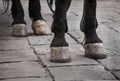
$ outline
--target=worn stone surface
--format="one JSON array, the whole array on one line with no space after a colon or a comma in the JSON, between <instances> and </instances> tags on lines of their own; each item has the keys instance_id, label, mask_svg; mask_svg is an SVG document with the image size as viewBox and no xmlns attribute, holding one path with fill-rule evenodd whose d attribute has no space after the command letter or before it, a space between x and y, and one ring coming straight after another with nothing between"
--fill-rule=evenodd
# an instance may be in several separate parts
<instances>
[{"instance_id":1,"label":"worn stone surface","mask_svg":"<svg viewBox=\"0 0 120 81\"><path fill-rule=\"evenodd\" d=\"M116 70L116 71L120 70L120 56L112 56L105 59L99 61L109 70L114 71Z\"/></svg>"},{"instance_id":2,"label":"worn stone surface","mask_svg":"<svg viewBox=\"0 0 120 81\"><path fill-rule=\"evenodd\" d=\"M48 45L41 45L39 46L35 46L33 47L36 53L37 54L41 55L50 54L50 46ZM76 53L82 55L84 55L84 48L79 44L69 44L69 48L67 49L69 49L69 53Z\"/></svg>"},{"instance_id":3,"label":"worn stone surface","mask_svg":"<svg viewBox=\"0 0 120 81\"><path fill-rule=\"evenodd\" d=\"M120 71L116 71L112 73L115 75L120 81Z\"/></svg>"},{"instance_id":4,"label":"worn stone surface","mask_svg":"<svg viewBox=\"0 0 120 81\"><path fill-rule=\"evenodd\" d=\"M0 23L1 28L0 26L0 34L1 38L3 36L11 36L12 34L12 28L10 27L2 27Z\"/></svg>"},{"instance_id":5,"label":"worn stone surface","mask_svg":"<svg viewBox=\"0 0 120 81\"><path fill-rule=\"evenodd\" d=\"M40 78L23 78L11 79L0 80L1 81L53 81L48 77L42 77Z\"/></svg>"},{"instance_id":6,"label":"worn stone surface","mask_svg":"<svg viewBox=\"0 0 120 81\"><path fill-rule=\"evenodd\" d=\"M84 81L120 81L118 80L81 80Z\"/></svg>"},{"instance_id":7,"label":"worn stone surface","mask_svg":"<svg viewBox=\"0 0 120 81\"><path fill-rule=\"evenodd\" d=\"M118 0L98 0L97 7L97 18L99 23L98 32L99 37L103 40L108 58L101 60L95 60L84 57L84 50L81 44L84 38L83 34L80 30L80 22L82 17L83 9L83 0L72 0L72 3L67 15L69 30L67 36L66 34L66 38L70 46L69 50L70 48L69 54L71 54L73 62L69 63L61 64L57 63L53 63L49 62L50 49L49 48L50 42L52 41L53 35L41 36L34 36L33 33L31 26L32 21L29 19L28 10L28 0L21 0L22 3L24 8L25 16L25 20L27 23L27 28L29 33L29 37L12 37L12 26L11 28L12 19L10 15L10 8L6 14L0 16L0 51L0 81L53 81L55 77L55 81L115 81L120 80L120 68L119 64L120 48L120 26L120 5L120 1ZM46 0L41 0L42 5L41 3L42 8L41 9L43 17L46 21L47 22L49 27L51 27L52 19L53 14L48 7ZM2 0L0 2L0 12L1 14L4 10L2 4ZM54 76L53 77L49 77L51 76L47 74L49 73ZM39 59L36 58L39 56ZM32 52L34 51L35 53Z\"/></svg>"},{"instance_id":8,"label":"worn stone surface","mask_svg":"<svg viewBox=\"0 0 120 81\"><path fill-rule=\"evenodd\" d=\"M11 78L15 78L30 77L43 77L48 76L45 72L45 70L40 66L38 62L18 62L16 63L10 63L4 64L0 64L0 78L2 79Z\"/></svg>"},{"instance_id":9,"label":"worn stone surface","mask_svg":"<svg viewBox=\"0 0 120 81\"><path fill-rule=\"evenodd\" d=\"M35 56L34 52L31 50L17 50L13 51L0 51L0 61L1 63L8 62L22 61L28 61L35 60L33 61L37 60L37 56Z\"/></svg>"},{"instance_id":10,"label":"worn stone surface","mask_svg":"<svg viewBox=\"0 0 120 81\"><path fill-rule=\"evenodd\" d=\"M65 67L70 66L74 66L87 65L98 65L98 61L97 63L95 60L87 58L85 56L78 54L73 53L69 53L72 59L72 62L68 63L54 63L50 62L50 54L39 56L41 58L42 62L45 66L52 67L57 67L57 66L61 67L62 66L64 67L67 66Z\"/></svg>"},{"instance_id":11,"label":"worn stone surface","mask_svg":"<svg viewBox=\"0 0 120 81\"><path fill-rule=\"evenodd\" d=\"M50 68L51 73L52 73L55 78L56 81L74 81L79 80L77 81L83 80L87 80L85 79L90 80L115 80L115 78L110 72L106 71L105 71L103 66L77 66L73 67L56 67Z\"/></svg>"},{"instance_id":12,"label":"worn stone surface","mask_svg":"<svg viewBox=\"0 0 120 81\"><path fill-rule=\"evenodd\" d=\"M32 36L28 37L29 41L31 45L46 45L51 43L53 38L53 35L48 35L50 36ZM66 41L69 43L76 43L70 36L66 34Z\"/></svg>"},{"instance_id":13,"label":"worn stone surface","mask_svg":"<svg viewBox=\"0 0 120 81\"><path fill-rule=\"evenodd\" d=\"M21 50L30 49L29 45L28 44L27 40L23 40L25 39L21 40L0 40L0 50Z\"/></svg>"}]
</instances>

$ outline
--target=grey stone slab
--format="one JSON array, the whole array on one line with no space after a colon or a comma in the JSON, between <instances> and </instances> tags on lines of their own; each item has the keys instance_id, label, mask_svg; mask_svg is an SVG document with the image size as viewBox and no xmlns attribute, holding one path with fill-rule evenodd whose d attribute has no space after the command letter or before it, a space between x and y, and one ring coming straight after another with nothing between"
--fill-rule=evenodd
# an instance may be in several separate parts
<instances>
[{"instance_id":1,"label":"grey stone slab","mask_svg":"<svg viewBox=\"0 0 120 81\"><path fill-rule=\"evenodd\" d=\"M120 81L120 71L116 71L112 73L115 75Z\"/></svg>"},{"instance_id":2,"label":"grey stone slab","mask_svg":"<svg viewBox=\"0 0 120 81\"><path fill-rule=\"evenodd\" d=\"M14 79L10 79L0 80L1 81L51 81L53 80L48 77L42 77L40 78L22 78Z\"/></svg>"},{"instance_id":3,"label":"grey stone slab","mask_svg":"<svg viewBox=\"0 0 120 81\"><path fill-rule=\"evenodd\" d=\"M0 80L1 81L51 81L53 80L48 77L42 77L40 78L22 78L14 79L10 79Z\"/></svg>"},{"instance_id":4,"label":"grey stone slab","mask_svg":"<svg viewBox=\"0 0 120 81\"><path fill-rule=\"evenodd\" d=\"M9 62L22 61L26 61L37 60L37 57L32 50L17 50L13 51L0 51L0 62L3 62L1 63L5 62Z\"/></svg>"},{"instance_id":5,"label":"grey stone slab","mask_svg":"<svg viewBox=\"0 0 120 81\"><path fill-rule=\"evenodd\" d=\"M36 54L41 55L50 54L50 46L48 45L41 45L39 46L33 46L34 50L35 50ZM69 44L69 48L67 49L69 49L69 53L76 53L82 55L84 55L84 49L81 45L76 43L77 44Z\"/></svg>"},{"instance_id":6,"label":"grey stone slab","mask_svg":"<svg viewBox=\"0 0 120 81\"><path fill-rule=\"evenodd\" d=\"M120 34L112 29L111 29L106 26L102 24L99 24L98 33L99 37L103 40L105 47L107 55L120 55L120 44L119 46L120 40L119 42L120 38ZM117 36L117 37L116 38L116 36Z\"/></svg>"},{"instance_id":7,"label":"grey stone slab","mask_svg":"<svg viewBox=\"0 0 120 81\"><path fill-rule=\"evenodd\" d=\"M106 22L108 23L103 23L103 24L112 29L116 31L116 32L120 32L120 23L118 22L111 22L113 23Z\"/></svg>"},{"instance_id":8,"label":"grey stone slab","mask_svg":"<svg viewBox=\"0 0 120 81\"><path fill-rule=\"evenodd\" d=\"M73 36L77 41L78 39L79 44L80 43L84 40L84 36L83 32L82 32L79 30L72 30L68 32L70 33L69 34Z\"/></svg>"},{"instance_id":9,"label":"grey stone slab","mask_svg":"<svg viewBox=\"0 0 120 81\"><path fill-rule=\"evenodd\" d=\"M80 31L80 27L79 24L80 26L80 21L74 20L68 20L68 24L69 28L68 27L69 31L68 32L72 30L76 30Z\"/></svg>"},{"instance_id":10,"label":"grey stone slab","mask_svg":"<svg viewBox=\"0 0 120 81\"><path fill-rule=\"evenodd\" d=\"M118 80L82 80L85 81L120 81Z\"/></svg>"},{"instance_id":11,"label":"grey stone slab","mask_svg":"<svg viewBox=\"0 0 120 81\"><path fill-rule=\"evenodd\" d=\"M0 29L1 27L5 27L5 28L9 26L10 27L12 23L12 19L11 16L9 16L10 13L9 13L9 10L8 10L8 13L4 14L4 15L1 15L3 11L4 12L4 9L3 10L0 9L0 14L1 16L0 17L1 20L0 20ZM8 32L10 32L7 30ZM2 3L1 3L2 4ZM0 8L1 8L1 7Z\"/></svg>"},{"instance_id":12,"label":"grey stone slab","mask_svg":"<svg viewBox=\"0 0 120 81\"><path fill-rule=\"evenodd\" d=\"M120 70L120 56L112 56L105 59L99 61L109 70L114 71Z\"/></svg>"},{"instance_id":13,"label":"grey stone slab","mask_svg":"<svg viewBox=\"0 0 120 81\"><path fill-rule=\"evenodd\" d=\"M49 44L52 42L53 36L54 35L49 35L47 36L32 36L28 37L29 41L31 45L43 45L46 44L44 45ZM66 39L68 43L76 43L70 36L66 34Z\"/></svg>"},{"instance_id":14,"label":"grey stone slab","mask_svg":"<svg viewBox=\"0 0 120 81\"><path fill-rule=\"evenodd\" d=\"M68 53L71 55L72 61L73 62L67 63L56 63L50 62L49 58L50 60L50 55L49 54L45 55L39 56L41 58L42 62L45 66L52 67L59 67L57 66L61 67L64 66L62 67L73 66L88 65L86 66L93 65L98 65L98 62L92 59L86 58L85 56L78 54L72 53Z\"/></svg>"},{"instance_id":15,"label":"grey stone slab","mask_svg":"<svg viewBox=\"0 0 120 81\"><path fill-rule=\"evenodd\" d=\"M59 67L49 68L52 74L55 78L56 81L77 81L84 80L82 81L87 80L117 80L115 78L110 72L106 71L105 70L103 66L75 66L77 67L73 66L75 67Z\"/></svg>"},{"instance_id":16,"label":"grey stone slab","mask_svg":"<svg viewBox=\"0 0 120 81\"><path fill-rule=\"evenodd\" d=\"M12 36L12 27L7 27L9 26L5 27L0 26L0 34L1 38L3 36Z\"/></svg>"},{"instance_id":17,"label":"grey stone slab","mask_svg":"<svg viewBox=\"0 0 120 81\"><path fill-rule=\"evenodd\" d=\"M10 36L2 36L1 35L0 40L4 40L2 41L7 40L25 40L27 38L23 37L13 37L12 35Z\"/></svg>"},{"instance_id":18,"label":"grey stone slab","mask_svg":"<svg viewBox=\"0 0 120 81\"><path fill-rule=\"evenodd\" d=\"M22 40L0 40L0 50L21 50L30 49L29 45L27 41L27 38L26 40L24 39Z\"/></svg>"},{"instance_id":19,"label":"grey stone slab","mask_svg":"<svg viewBox=\"0 0 120 81\"><path fill-rule=\"evenodd\" d=\"M28 37L29 41L31 45L38 45L49 44L52 40L52 36L48 35L50 36L32 36Z\"/></svg>"},{"instance_id":20,"label":"grey stone slab","mask_svg":"<svg viewBox=\"0 0 120 81\"><path fill-rule=\"evenodd\" d=\"M46 76L47 78L48 75L42 67L43 66L39 66L41 65L37 62L29 62L25 61L27 62L20 62L14 63L0 64L0 78L2 79L13 78L28 77L45 77Z\"/></svg>"}]
</instances>

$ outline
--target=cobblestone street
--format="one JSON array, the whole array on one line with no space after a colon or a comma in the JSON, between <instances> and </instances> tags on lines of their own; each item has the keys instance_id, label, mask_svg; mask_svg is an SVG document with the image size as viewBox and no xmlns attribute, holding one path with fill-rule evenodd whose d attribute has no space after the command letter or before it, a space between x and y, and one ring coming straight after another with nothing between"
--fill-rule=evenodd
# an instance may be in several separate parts
<instances>
[{"instance_id":1,"label":"cobblestone street","mask_svg":"<svg viewBox=\"0 0 120 81\"><path fill-rule=\"evenodd\" d=\"M12 28L11 24L12 22L12 18L10 14L10 10L5 14L0 16L0 81L120 81L120 1L118 0L98 0L97 15L99 26L97 30L100 37L104 42L105 47L107 56L109 56L105 59L101 60L95 60L84 57L84 49L82 45L82 43L84 36L82 32L80 30L80 21L82 17L83 9L83 0L72 0L72 3L70 8L68 12L68 22L69 30L67 34L66 35L66 39L68 42L70 46L69 51L70 49L69 53L72 57L72 62L70 63L53 63L49 62L50 50L49 48L53 35L37 36L35 36L31 33L33 33L31 26L31 21L28 14L28 0L21 0L23 4L25 12L25 19L27 23L28 30L30 35L27 37L13 37L12 34ZM43 16L47 22L49 26L49 28L52 22L52 13L48 7L46 0L41 0L42 12ZM2 5L2 0L0 2L0 14L3 12Z\"/></svg>"}]
</instances>

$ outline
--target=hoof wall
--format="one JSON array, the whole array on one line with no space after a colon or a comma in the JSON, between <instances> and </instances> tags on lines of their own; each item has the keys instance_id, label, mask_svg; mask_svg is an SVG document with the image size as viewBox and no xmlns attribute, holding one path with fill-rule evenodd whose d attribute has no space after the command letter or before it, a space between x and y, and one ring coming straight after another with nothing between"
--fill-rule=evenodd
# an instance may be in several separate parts
<instances>
[{"instance_id":1,"label":"hoof wall","mask_svg":"<svg viewBox=\"0 0 120 81\"><path fill-rule=\"evenodd\" d=\"M68 47L51 47L51 51L50 60L51 62L60 63L67 63L71 62L71 58L69 54L68 53Z\"/></svg>"},{"instance_id":2,"label":"hoof wall","mask_svg":"<svg viewBox=\"0 0 120 81\"><path fill-rule=\"evenodd\" d=\"M86 44L84 45L85 51L85 56L89 58L96 59L103 59L107 57L105 54L105 50L103 44L104 43L92 43L90 44Z\"/></svg>"},{"instance_id":3,"label":"hoof wall","mask_svg":"<svg viewBox=\"0 0 120 81\"><path fill-rule=\"evenodd\" d=\"M14 25L13 26L13 31L12 35L16 37L26 37L27 35L27 28L25 24L16 24Z\"/></svg>"},{"instance_id":4,"label":"hoof wall","mask_svg":"<svg viewBox=\"0 0 120 81\"><path fill-rule=\"evenodd\" d=\"M35 35L44 35L51 34L50 29L49 30L48 26L45 21L41 20L38 20L32 23L32 25L33 31Z\"/></svg>"}]
</instances>

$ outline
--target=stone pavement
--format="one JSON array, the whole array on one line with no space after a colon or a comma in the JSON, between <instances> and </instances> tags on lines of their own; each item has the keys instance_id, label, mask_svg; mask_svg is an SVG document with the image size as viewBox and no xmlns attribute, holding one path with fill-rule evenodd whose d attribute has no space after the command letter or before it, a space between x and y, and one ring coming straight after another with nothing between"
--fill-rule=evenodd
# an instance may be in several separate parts
<instances>
[{"instance_id":1,"label":"stone pavement","mask_svg":"<svg viewBox=\"0 0 120 81\"><path fill-rule=\"evenodd\" d=\"M11 25L12 19L10 15L10 11L8 11L8 13L4 15L0 15L0 81L120 81L120 1L118 0L98 0L97 19L98 17L99 24L98 33L104 42L108 58L101 60L95 60L84 57L84 50L81 44L81 43L83 39L83 33L79 31L79 26L82 15L83 1L79 0L73 0L69 11L68 12L68 17L69 31L66 35L66 38L69 43L70 47L70 53L73 61L70 63L53 63L49 62L49 56L50 54L49 45L53 37L53 35L43 36L36 36L32 35L31 22L28 15L27 6L27 0L22 0L22 2L24 6L26 16L25 19L28 24L28 31L29 29L30 36L26 37L12 37L12 29ZM49 27L52 22L52 14L49 9L46 3L46 0L41 0L42 6L42 12L44 17L48 23ZM0 13L2 13L3 9L0 9ZM0 4L2 4L1 2L0 0ZM0 5L1 7L2 8L2 5Z\"/></svg>"}]
</instances>

